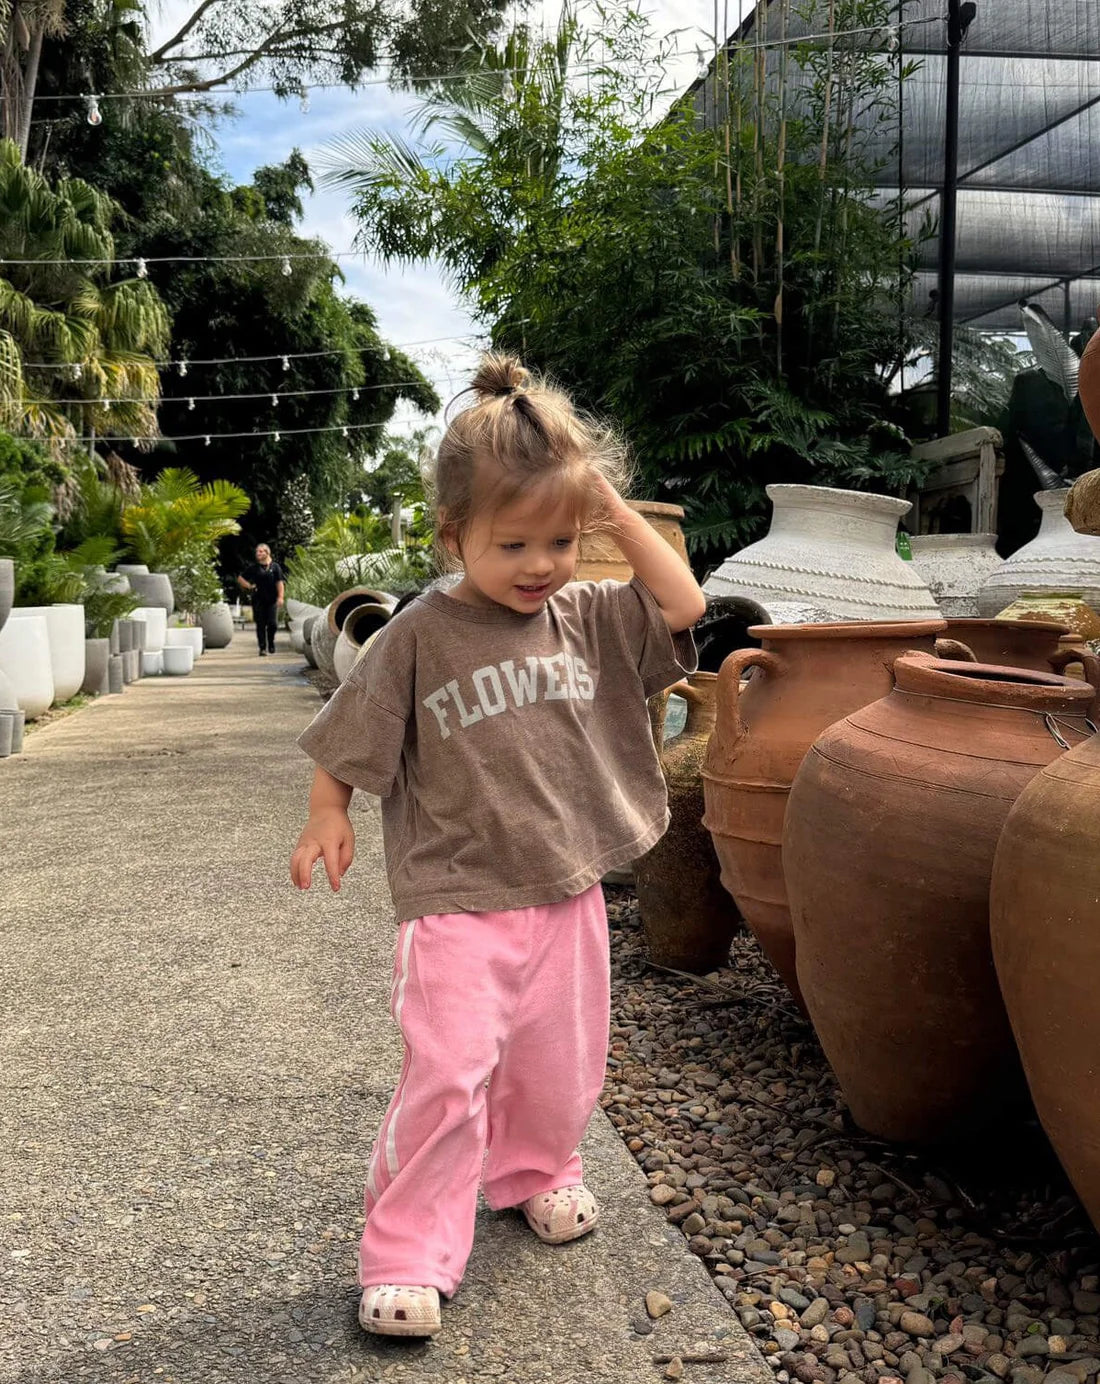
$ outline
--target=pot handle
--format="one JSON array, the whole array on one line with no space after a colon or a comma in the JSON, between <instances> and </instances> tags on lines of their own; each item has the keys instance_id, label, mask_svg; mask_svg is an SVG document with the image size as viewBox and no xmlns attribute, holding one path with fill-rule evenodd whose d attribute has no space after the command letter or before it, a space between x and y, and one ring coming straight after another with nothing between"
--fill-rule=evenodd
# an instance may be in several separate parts
<instances>
[{"instance_id":1,"label":"pot handle","mask_svg":"<svg viewBox=\"0 0 1100 1384\"><path fill-rule=\"evenodd\" d=\"M700 709L705 705L707 698L688 682L684 680L674 685L668 689L668 696L675 695L685 700L687 704L687 715L684 730L686 732L693 731Z\"/></svg>"},{"instance_id":2,"label":"pot handle","mask_svg":"<svg viewBox=\"0 0 1100 1384\"><path fill-rule=\"evenodd\" d=\"M755 667L772 678L781 675L783 665L776 656L759 648L745 648L733 652L724 660L719 671L716 692L719 717L711 743L718 755L727 754L746 733L739 711L739 694L740 682L746 670Z\"/></svg>"},{"instance_id":3,"label":"pot handle","mask_svg":"<svg viewBox=\"0 0 1100 1384\"><path fill-rule=\"evenodd\" d=\"M1081 663L1084 669L1086 682L1093 688L1094 696L1088 712L1089 719L1096 724L1100 719L1100 658L1086 648L1081 650L1073 649L1058 650L1049 660L1051 668L1056 672L1060 672L1075 663Z\"/></svg>"},{"instance_id":4,"label":"pot handle","mask_svg":"<svg viewBox=\"0 0 1100 1384\"><path fill-rule=\"evenodd\" d=\"M977 663L978 659L971 648L962 641L948 638L940 638L935 641L935 652L937 658L945 660Z\"/></svg>"}]
</instances>

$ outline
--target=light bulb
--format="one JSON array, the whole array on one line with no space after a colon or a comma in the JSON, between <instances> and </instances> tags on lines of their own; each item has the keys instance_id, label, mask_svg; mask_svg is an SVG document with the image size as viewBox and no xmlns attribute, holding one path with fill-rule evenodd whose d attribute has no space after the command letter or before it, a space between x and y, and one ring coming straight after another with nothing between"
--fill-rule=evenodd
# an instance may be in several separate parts
<instances>
[{"instance_id":1,"label":"light bulb","mask_svg":"<svg viewBox=\"0 0 1100 1384\"><path fill-rule=\"evenodd\" d=\"M345 426L341 428L343 438L346 439L348 438L349 434L348 428Z\"/></svg>"},{"instance_id":2,"label":"light bulb","mask_svg":"<svg viewBox=\"0 0 1100 1384\"><path fill-rule=\"evenodd\" d=\"M138 279L145 279L148 277L147 264L145 258L138 258L136 262L136 270Z\"/></svg>"},{"instance_id":3,"label":"light bulb","mask_svg":"<svg viewBox=\"0 0 1100 1384\"><path fill-rule=\"evenodd\" d=\"M289 256L284 255L282 258L282 271L283 276L288 277L292 275L292 268Z\"/></svg>"},{"instance_id":4,"label":"light bulb","mask_svg":"<svg viewBox=\"0 0 1100 1384\"><path fill-rule=\"evenodd\" d=\"M383 349L382 357L383 361L389 361L391 358L391 353L388 347Z\"/></svg>"},{"instance_id":5,"label":"light bulb","mask_svg":"<svg viewBox=\"0 0 1100 1384\"><path fill-rule=\"evenodd\" d=\"M276 431L273 434L273 439L274 443L278 444L281 440L281 436L280 432Z\"/></svg>"},{"instance_id":6,"label":"light bulb","mask_svg":"<svg viewBox=\"0 0 1100 1384\"><path fill-rule=\"evenodd\" d=\"M502 89L502 93L504 100L510 103L515 101L517 93L511 72L509 71L505 73Z\"/></svg>"},{"instance_id":7,"label":"light bulb","mask_svg":"<svg viewBox=\"0 0 1100 1384\"><path fill-rule=\"evenodd\" d=\"M195 411L195 400L192 396L192 398L188 398L188 411Z\"/></svg>"},{"instance_id":8,"label":"light bulb","mask_svg":"<svg viewBox=\"0 0 1100 1384\"><path fill-rule=\"evenodd\" d=\"M204 445L208 447L211 445L211 439L210 435L205 435L204 440Z\"/></svg>"},{"instance_id":9,"label":"light bulb","mask_svg":"<svg viewBox=\"0 0 1100 1384\"><path fill-rule=\"evenodd\" d=\"M284 372L288 371L290 367L289 359L287 355L284 354L281 359L282 368Z\"/></svg>"},{"instance_id":10,"label":"light bulb","mask_svg":"<svg viewBox=\"0 0 1100 1384\"><path fill-rule=\"evenodd\" d=\"M360 392L357 387L352 390L351 396L354 401L358 401L360 396Z\"/></svg>"},{"instance_id":11,"label":"light bulb","mask_svg":"<svg viewBox=\"0 0 1100 1384\"><path fill-rule=\"evenodd\" d=\"M82 377L82 367L80 363L74 363L72 366L72 376L75 381L79 381Z\"/></svg>"},{"instance_id":12,"label":"light bulb","mask_svg":"<svg viewBox=\"0 0 1100 1384\"><path fill-rule=\"evenodd\" d=\"M98 127L102 122L102 115L99 105L97 96L93 94L86 98L86 119L88 124L93 127Z\"/></svg>"},{"instance_id":13,"label":"light bulb","mask_svg":"<svg viewBox=\"0 0 1100 1384\"><path fill-rule=\"evenodd\" d=\"M131 446L136 449L139 445L139 440L137 437L133 437L129 440L131 441Z\"/></svg>"},{"instance_id":14,"label":"light bulb","mask_svg":"<svg viewBox=\"0 0 1100 1384\"><path fill-rule=\"evenodd\" d=\"M308 113L310 109L310 100L308 87L301 85L299 93L299 109L302 114Z\"/></svg>"},{"instance_id":15,"label":"light bulb","mask_svg":"<svg viewBox=\"0 0 1100 1384\"><path fill-rule=\"evenodd\" d=\"M181 359L178 364L179 373L181 377L185 377L188 373L188 361L185 359Z\"/></svg>"},{"instance_id":16,"label":"light bulb","mask_svg":"<svg viewBox=\"0 0 1100 1384\"><path fill-rule=\"evenodd\" d=\"M277 393L272 393L271 398L271 402L272 406L277 406L279 402L279 397Z\"/></svg>"}]
</instances>

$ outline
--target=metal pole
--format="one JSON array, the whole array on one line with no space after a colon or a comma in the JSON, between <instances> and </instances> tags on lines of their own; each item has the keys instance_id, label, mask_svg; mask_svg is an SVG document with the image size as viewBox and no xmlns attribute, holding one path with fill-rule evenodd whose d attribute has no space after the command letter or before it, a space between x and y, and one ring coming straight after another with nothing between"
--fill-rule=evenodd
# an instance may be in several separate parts
<instances>
[{"instance_id":1,"label":"metal pole","mask_svg":"<svg viewBox=\"0 0 1100 1384\"><path fill-rule=\"evenodd\" d=\"M954 322L958 171L960 54L963 33L960 15L961 0L948 0L947 73L944 172L940 225L939 299L940 323L938 363L938 435L947 436L950 432Z\"/></svg>"}]
</instances>

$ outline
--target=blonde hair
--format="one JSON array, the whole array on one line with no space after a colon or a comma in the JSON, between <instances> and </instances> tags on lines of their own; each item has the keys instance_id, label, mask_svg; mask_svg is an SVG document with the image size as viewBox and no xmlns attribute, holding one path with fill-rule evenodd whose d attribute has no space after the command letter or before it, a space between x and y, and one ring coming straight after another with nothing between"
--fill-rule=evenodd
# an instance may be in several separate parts
<instances>
[{"instance_id":1,"label":"blonde hair","mask_svg":"<svg viewBox=\"0 0 1100 1384\"><path fill-rule=\"evenodd\" d=\"M549 484L568 504L582 531L596 527L602 519L596 481L602 475L622 494L629 488L630 472L626 449L611 428L577 411L567 395L545 379L532 374L514 357L490 352L483 357L469 390L476 400L450 420L426 481L438 514L436 541L441 563L451 565L447 538L460 547L476 514L500 509L532 490Z\"/></svg>"}]
</instances>

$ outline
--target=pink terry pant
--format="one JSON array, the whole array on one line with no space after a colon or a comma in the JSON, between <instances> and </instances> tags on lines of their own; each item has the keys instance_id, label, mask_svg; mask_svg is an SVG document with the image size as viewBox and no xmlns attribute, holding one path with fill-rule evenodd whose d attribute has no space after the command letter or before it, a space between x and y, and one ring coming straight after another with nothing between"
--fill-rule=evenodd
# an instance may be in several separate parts
<instances>
[{"instance_id":1,"label":"pink terry pant","mask_svg":"<svg viewBox=\"0 0 1100 1384\"><path fill-rule=\"evenodd\" d=\"M366 1224L360 1247L360 1284L424 1284L451 1295L461 1280L472 1246L479 1181L492 1209L511 1207L538 1193L582 1182L581 1160L576 1150L601 1090L605 1070L609 1024L609 957L607 921L601 887L561 903L502 912L428 915L400 927L391 1003L406 1046L402 1072L372 1153L366 1186Z\"/></svg>"}]
</instances>

